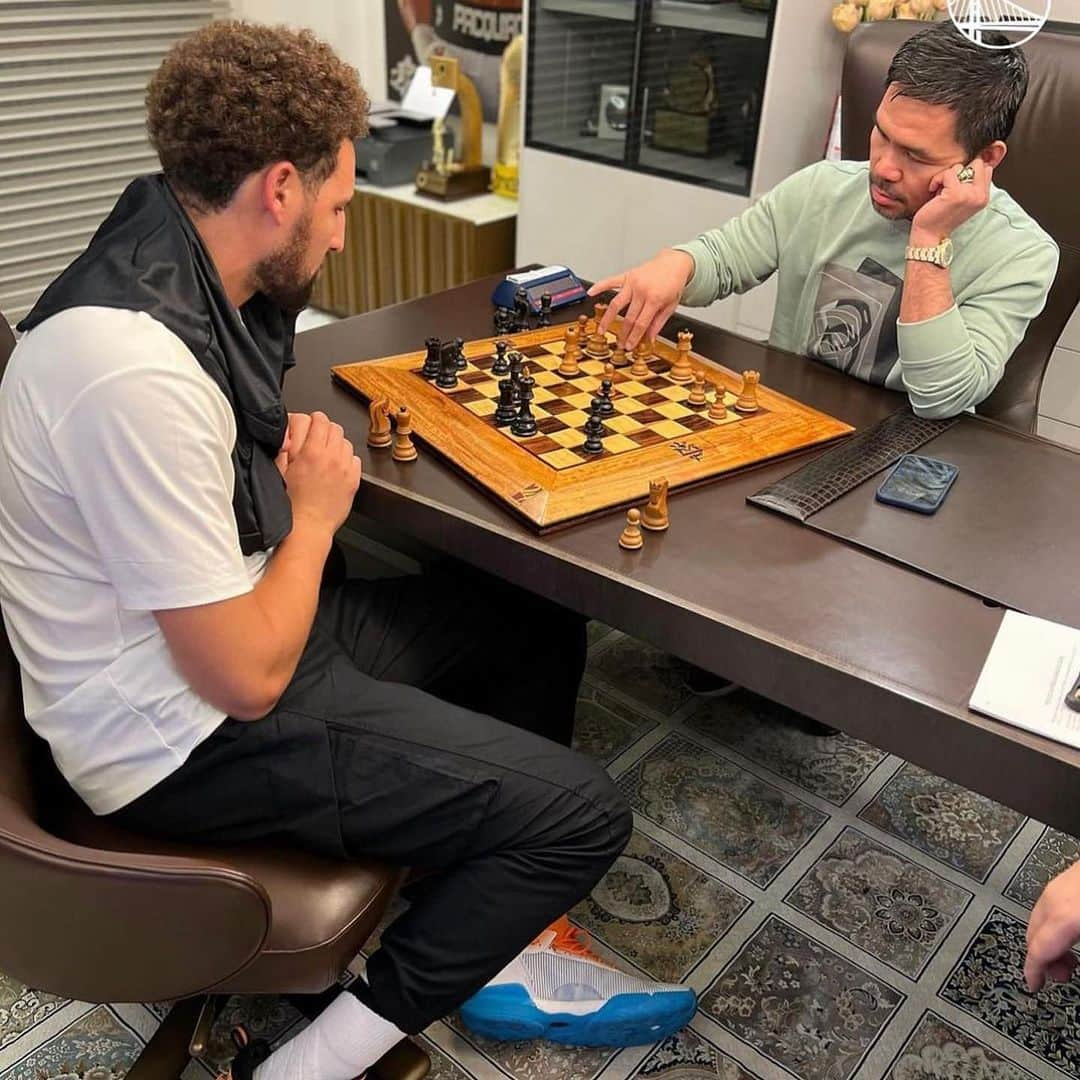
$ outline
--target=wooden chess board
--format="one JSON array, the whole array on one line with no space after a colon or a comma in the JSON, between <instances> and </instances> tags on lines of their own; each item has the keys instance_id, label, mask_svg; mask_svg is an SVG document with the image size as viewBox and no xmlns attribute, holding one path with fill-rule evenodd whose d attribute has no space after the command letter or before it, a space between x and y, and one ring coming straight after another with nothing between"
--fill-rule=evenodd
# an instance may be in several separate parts
<instances>
[{"instance_id":1,"label":"wooden chess board","mask_svg":"<svg viewBox=\"0 0 1080 1080\"><path fill-rule=\"evenodd\" d=\"M854 430L848 425L760 385L757 412L746 415L733 409L742 378L694 352L690 358L724 397L724 419L710 419L708 405L690 405L691 386L668 378L677 348L660 338L655 344L648 377L633 378L629 366L614 369L612 401L616 414L604 420L603 451L588 455L582 448L590 400L599 390L605 362L582 356L579 377L565 378L556 372L563 350L565 325L508 335L511 347L523 355L535 383L532 411L539 427L536 435L520 439L493 421L499 395L498 377L493 375L495 337L465 343L466 368L458 371L454 389L441 389L419 375L427 350L334 367L334 378L369 401L387 397L392 413L403 404L410 408L414 435L541 532L647 498L650 479L666 478L672 490L843 436Z\"/></svg>"}]
</instances>

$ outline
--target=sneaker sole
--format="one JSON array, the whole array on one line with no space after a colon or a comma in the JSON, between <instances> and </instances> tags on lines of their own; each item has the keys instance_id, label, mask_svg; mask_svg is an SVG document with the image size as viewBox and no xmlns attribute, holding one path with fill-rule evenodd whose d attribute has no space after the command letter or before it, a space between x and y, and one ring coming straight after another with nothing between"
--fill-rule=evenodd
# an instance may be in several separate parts
<instances>
[{"instance_id":1,"label":"sneaker sole","mask_svg":"<svg viewBox=\"0 0 1080 1080\"><path fill-rule=\"evenodd\" d=\"M582 1015L544 1012L534 1004L526 989L518 983L485 988L460 1008L461 1019L473 1033L497 1041L514 1041L541 1038L564 1045L583 1047L623 1047L652 1045L681 1030L691 1019L696 1009L696 997L691 990L615 995L596 1011Z\"/></svg>"}]
</instances>

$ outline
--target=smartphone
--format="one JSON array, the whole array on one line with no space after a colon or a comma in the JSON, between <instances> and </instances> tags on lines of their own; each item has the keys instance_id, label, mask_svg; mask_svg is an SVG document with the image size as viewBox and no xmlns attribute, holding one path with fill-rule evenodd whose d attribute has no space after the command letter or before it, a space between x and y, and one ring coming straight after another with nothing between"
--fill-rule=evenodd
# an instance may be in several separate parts
<instances>
[{"instance_id":1,"label":"smartphone","mask_svg":"<svg viewBox=\"0 0 1080 1080\"><path fill-rule=\"evenodd\" d=\"M878 488L876 494L877 501L927 514L934 514L942 503L958 474L958 467L947 462L915 454L905 454Z\"/></svg>"}]
</instances>

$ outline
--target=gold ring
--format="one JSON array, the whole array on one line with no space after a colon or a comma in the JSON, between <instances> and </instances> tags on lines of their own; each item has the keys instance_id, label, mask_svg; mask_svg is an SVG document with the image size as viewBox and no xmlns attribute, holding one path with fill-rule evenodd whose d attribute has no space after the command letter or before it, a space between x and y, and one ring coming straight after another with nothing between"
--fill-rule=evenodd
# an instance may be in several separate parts
<instances>
[{"instance_id":1,"label":"gold ring","mask_svg":"<svg viewBox=\"0 0 1080 1080\"><path fill-rule=\"evenodd\" d=\"M970 183L974 182L975 176L974 170L970 165L962 167L957 174L958 181L962 183Z\"/></svg>"}]
</instances>

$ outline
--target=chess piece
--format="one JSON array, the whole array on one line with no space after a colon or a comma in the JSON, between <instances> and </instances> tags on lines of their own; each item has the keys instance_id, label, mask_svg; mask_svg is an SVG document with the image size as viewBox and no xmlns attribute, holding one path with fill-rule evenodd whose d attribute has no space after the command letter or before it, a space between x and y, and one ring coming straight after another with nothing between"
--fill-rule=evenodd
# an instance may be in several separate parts
<instances>
[{"instance_id":1,"label":"chess piece","mask_svg":"<svg viewBox=\"0 0 1080 1080\"><path fill-rule=\"evenodd\" d=\"M601 386L599 395L597 399L600 403L598 411L598 415L602 418L607 418L613 416L616 412L612 398L612 381L609 377L601 380Z\"/></svg>"},{"instance_id":2,"label":"chess piece","mask_svg":"<svg viewBox=\"0 0 1080 1080\"><path fill-rule=\"evenodd\" d=\"M684 383L691 382L694 376L690 355L693 336L689 330L680 330L678 334L676 361L667 375L673 382Z\"/></svg>"},{"instance_id":3,"label":"chess piece","mask_svg":"<svg viewBox=\"0 0 1080 1080\"><path fill-rule=\"evenodd\" d=\"M369 406L369 416L370 420L367 446L374 448L384 448L391 444L391 428L389 418L389 402L384 396L373 400Z\"/></svg>"},{"instance_id":4,"label":"chess piece","mask_svg":"<svg viewBox=\"0 0 1080 1080\"><path fill-rule=\"evenodd\" d=\"M525 331L530 329L531 304L525 286L518 286L515 291L514 304L516 327L517 331Z\"/></svg>"},{"instance_id":5,"label":"chess piece","mask_svg":"<svg viewBox=\"0 0 1080 1080\"><path fill-rule=\"evenodd\" d=\"M517 407L515 402L516 388L512 378L507 377L500 380L498 384L500 393L499 400L495 414L495 422L497 427L505 427L512 423L517 414Z\"/></svg>"},{"instance_id":6,"label":"chess piece","mask_svg":"<svg viewBox=\"0 0 1080 1080\"><path fill-rule=\"evenodd\" d=\"M456 348L454 342L447 342L440 347L440 370L435 382L436 386L442 389L452 389L457 386L458 381L456 373Z\"/></svg>"},{"instance_id":7,"label":"chess piece","mask_svg":"<svg viewBox=\"0 0 1080 1080\"><path fill-rule=\"evenodd\" d=\"M552 294L544 292L541 296L540 304L539 327L547 327L551 325Z\"/></svg>"},{"instance_id":8,"label":"chess piece","mask_svg":"<svg viewBox=\"0 0 1080 1080\"><path fill-rule=\"evenodd\" d=\"M622 345L616 345L613 351L611 362L614 367L619 368L624 367L629 365L630 361L627 357L625 349Z\"/></svg>"},{"instance_id":9,"label":"chess piece","mask_svg":"<svg viewBox=\"0 0 1080 1080\"><path fill-rule=\"evenodd\" d=\"M438 337L430 337L426 339L426 355L421 374L425 380L431 381L438 377L440 367L439 360L441 343Z\"/></svg>"},{"instance_id":10,"label":"chess piece","mask_svg":"<svg viewBox=\"0 0 1080 1080\"><path fill-rule=\"evenodd\" d=\"M708 419L715 421L722 421L727 419L727 408L725 402L725 396L726 392L724 388L720 383L716 383L714 388L715 390L715 396L714 401L710 404L708 412Z\"/></svg>"},{"instance_id":11,"label":"chess piece","mask_svg":"<svg viewBox=\"0 0 1080 1080\"><path fill-rule=\"evenodd\" d=\"M584 349L588 339L590 331L588 325L588 317L585 315L580 315L577 320L578 340L580 348Z\"/></svg>"},{"instance_id":12,"label":"chess piece","mask_svg":"<svg viewBox=\"0 0 1080 1080\"><path fill-rule=\"evenodd\" d=\"M703 369L697 369L693 376L693 385L688 400L689 406L703 406L707 404L707 400L705 390L705 377Z\"/></svg>"},{"instance_id":13,"label":"chess piece","mask_svg":"<svg viewBox=\"0 0 1080 1080\"><path fill-rule=\"evenodd\" d=\"M652 372L648 365L648 361L652 353L650 343L642 337L633 351L633 361L630 374L636 378L642 378L650 376Z\"/></svg>"},{"instance_id":14,"label":"chess piece","mask_svg":"<svg viewBox=\"0 0 1080 1080\"><path fill-rule=\"evenodd\" d=\"M533 397L533 387L535 382L528 373L527 368L523 368L518 380L519 392L519 406L517 414L510 426L510 430L513 435L520 437L529 437L535 435L538 429L537 423L532 413L530 403Z\"/></svg>"},{"instance_id":15,"label":"chess piece","mask_svg":"<svg viewBox=\"0 0 1080 1080\"><path fill-rule=\"evenodd\" d=\"M501 335L513 332L513 324L514 318L512 310L501 306L496 306L494 311L493 322L494 331L496 335Z\"/></svg>"},{"instance_id":16,"label":"chess piece","mask_svg":"<svg viewBox=\"0 0 1080 1080\"><path fill-rule=\"evenodd\" d=\"M626 550L637 550L643 546L643 538L640 525L641 517L640 511L634 507L627 511L627 523L619 538L619 546Z\"/></svg>"},{"instance_id":17,"label":"chess piece","mask_svg":"<svg viewBox=\"0 0 1080 1080\"><path fill-rule=\"evenodd\" d=\"M587 454L598 454L604 450L602 439L604 429L599 413L599 398L593 398L591 406L590 415L584 426L584 431L586 438L582 448Z\"/></svg>"},{"instance_id":18,"label":"chess piece","mask_svg":"<svg viewBox=\"0 0 1080 1080\"><path fill-rule=\"evenodd\" d=\"M566 331L564 339L564 349L560 363L557 369L557 374L565 378L572 378L580 375L580 369L578 361L580 352L579 343L579 334L576 326L571 325Z\"/></svg>"},{"instance_id":19,"label":"chess piece","mask_svg":"<svg viewBox=\"0 0 1080 1080\"><path fill-rule=\"evenodd\" d=\"M757 391L760 378L760 372L749 370L743 372L743 382L741 390L734 405L735 410L741 413L752 413L758 411Z\"/></svg>"},{"instance_id":20,"label":"chess piece","mask_svg":"<svg viewBox=\"0 0 1080 1080\"><path fill-rule=\"evenodd\" d=\"M407 406L401 405L397 415L393 441L394 442L392 454L393 460L400 462L410 462L417 458L417 451L412 441L411 434L412 430L410 413Z\"/></svg>"},{"instance_id":21,"label":"chess piece","mask_svg":"<svg viewBox=\"0 0 1080 1080\"><path fill-rule=\"evenodd\" d=\"M608 359L612 353L606 335L600 328L600 323L607 310L608 304L598 303L595 307L594 319L590 323L591 331L585 349L586 354L595 359Z\"/></svg>"},{"instance_id":22,"label":"chess piece","mask_svg":"<svg viewBox=\"0 0 1080 1080\"><path fill-rule=\"evenodd\" d=\"M650 481L650 490L649 501L642 514L641 523L643 527L652 531L663 531L669 527L669 518L667 505L668 491L668 482L666 478L659 478Z\"/></svg>"},{"instance_id":23,"label":"chess piece","mask_svg":"<svg viewBox=\"0 0 1080 1080\"><path fill-rule=\"evenodd\" d=\"M464 352L464 339L459 337L454 339L455 355L455 369L462 370L467 367L467 361Z\"/></svg>"},{"instance_id":24,"label":"chess piece","mask_svg":"<svg viewBox=\"0 0 1080 1080\"><path fill-rule=\"evenodd\" d=\"M509 373L510 367L506 354L509 347L509 342L501 337L495 344L496 356L491 369L491 373L496 376L503 376Z\"/></svg>"}]
</instances>

